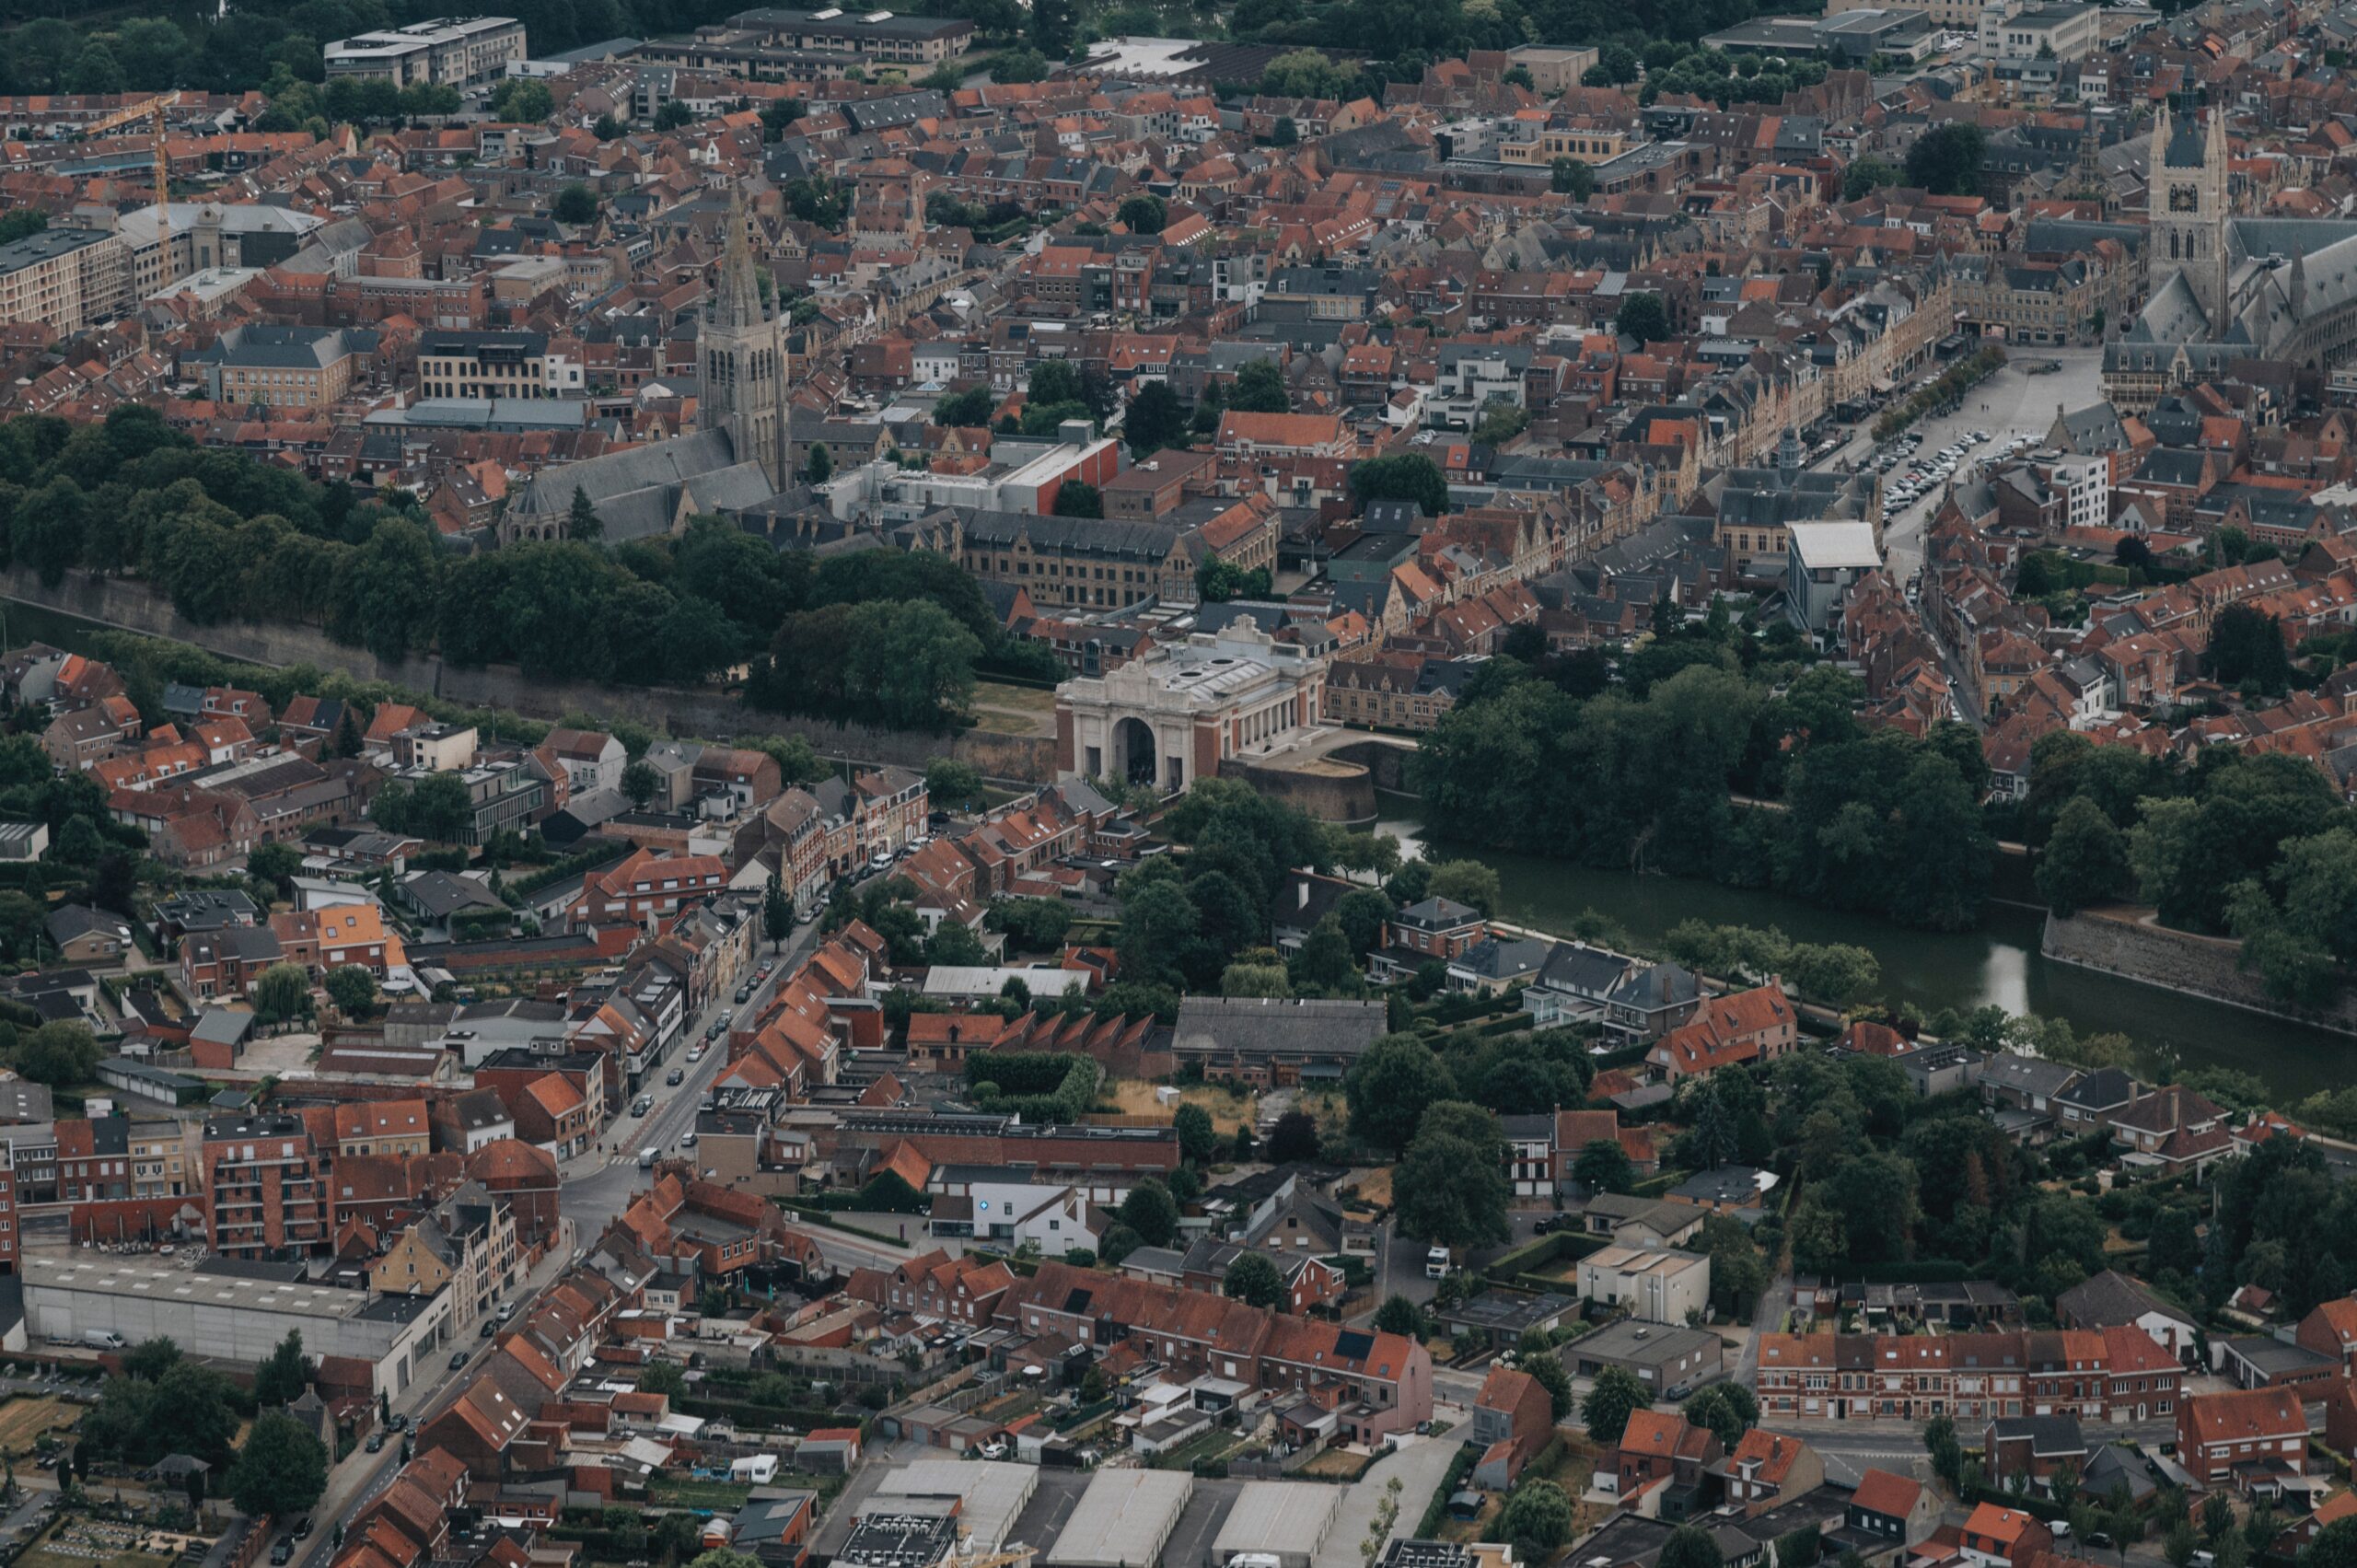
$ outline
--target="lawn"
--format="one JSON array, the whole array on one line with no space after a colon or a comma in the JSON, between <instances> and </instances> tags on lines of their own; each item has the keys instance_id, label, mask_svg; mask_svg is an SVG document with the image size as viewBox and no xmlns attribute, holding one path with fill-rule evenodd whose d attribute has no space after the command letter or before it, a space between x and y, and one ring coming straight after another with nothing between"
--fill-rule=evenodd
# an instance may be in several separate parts
<instances>
[{"instance_id":1,"label":"lawn","mask_svg":"<svg viewBox=\"0 0 2357 1568\"><path fill-rule=\"evenodd\" d=\"M1053 733L1054 691L979 680L970 703L976 728L984 732L1017 736L1048 736Z\"/></svg>"},{"instance_id":2,"label":"lawn","mask_svg":"<svg viewBox=\"0 0 2357 1568\"><path fill-rule=\"evenodd\" d=\"M1373 1465L1375 1457L1368 1453L1354 1453L1346 1447L1335 1446L1323 1450L1300 1469L1297 1474L1323 1479L1350 1481L1357 1480Z\"/></svg>"},{"instance_id":3,"label":"lawn","mask_svg":"<svg viewBox=\"0 0 2357 1568\"><path fill-rule=\"evenodd\" d=\"M646 1502L650 1506L661 1508L706 1508L717 1511L733 1511L743 1506L754 1489L749 1483L689 1479L674 1480L657 1476L648 1481Z\"/></svg>"},{"instance_id":4,"label":"lawn","mask_svg":"<svg viewBox=\"0 0 2357 1568\"><path fill-rule=\"evenodd\" d=\"M1105 1094L1123 1114L1144 1116L1173 1115L1177 1103L1194 1104L1209 1113L1215 1127L1224 1135L1231 1137L1238 1124L1250 1124L1257 1107L1254 1096L1223 1086L1202 1084L1188 1086L1181 1090L1179 1101L1167 1106L1155 1097L1159 1085L1144 1079L1122 1079L1112 1081Z\"/></svg>"},{"instance_id":5,"label":"lawn","mask_svg":"<svg viewBox=\"0 0 2357 1568\"><path fill-rule=\"evenodd\" d=\"M12 1398L0 1406L0 1452L13 1457L33 1453L39 1434L46 1431L70 1429L79 1421L80 1408L48 1396Z\"/></svg>"}]
</instances>

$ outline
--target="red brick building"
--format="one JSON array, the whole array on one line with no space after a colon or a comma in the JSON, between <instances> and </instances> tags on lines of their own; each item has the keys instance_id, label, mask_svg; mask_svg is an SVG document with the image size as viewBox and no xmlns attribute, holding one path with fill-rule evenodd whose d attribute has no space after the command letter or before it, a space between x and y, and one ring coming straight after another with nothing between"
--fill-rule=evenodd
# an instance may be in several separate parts
<instances>
[{"instance_id":1,"label":"red brick building","mask_svg":"<svg viewBox=\"0 0 2357 1568\"><path fill-rule=\"evenodd\" d=\"M323 1249L331 1241L334 1214L326 1166L302 1118L282 1114L210 1119L205 1122L203 1158L205 1187L209 1194L210 1245L224 1256L253 1258L284 1249Z\"/></svg>"},{"instance_id":2,"label":"red brick building","mask_svg":"<svg viewBox=\"0 0 2357 1568\"><path fill-rule=\"evenodd\" d=\"M2232 1483L2238 1467L2264 1467L2276 1460L2295 1473L2305 1474L2308 1429L2298 1389L2264 1388L2190 1396L2177 1408L2177 1461L2203 1486L2219 1487Z\"/></svg>"}]
</instances>

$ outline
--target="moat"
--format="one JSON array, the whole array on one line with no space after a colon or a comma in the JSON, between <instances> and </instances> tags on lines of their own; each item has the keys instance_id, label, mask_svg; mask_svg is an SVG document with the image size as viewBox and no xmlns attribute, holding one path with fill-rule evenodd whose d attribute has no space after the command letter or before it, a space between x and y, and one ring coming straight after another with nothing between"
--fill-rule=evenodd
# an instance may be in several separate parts
<instances>
[{"instance_id":1,"label":"moat","mask_svg":"<svg viewBox=\"0 0 2357 1568\"><path fill-rule=\"evenodd\" d=\"M1891 1004L1912 1004L1925 1013L1993 1004L2008 1010L2064 1017L2079 1034L2121 1031L2139 1042L2168 1046L2185 1065L2221 1064L2257 1074L2288 1104L2319 1090L2347 1086L2357 1071L2357 1040L2285 1020L2049 960L2038 952L2043 913L2013 903L1989 903L1978 928L1954 934L1916 930L1769 891L1729 888L1704 881L1593 869L1562 861L1449 844L1435 853L1479 859L1498 870L1502 893L1502 920L1566 935L1581 912L1593 909L1618 923L1636 946L1650 947L1685 919L1779 928L1796 941L1851 944L1873 951L1881 964L1881 993ZM1386 794L1378 830L1398 834L1406 849L1422 841L1422 827L1413 797ZM2018 878L2018 866L2000 866L2000 888Z\"/></svg>"}]
</instances>

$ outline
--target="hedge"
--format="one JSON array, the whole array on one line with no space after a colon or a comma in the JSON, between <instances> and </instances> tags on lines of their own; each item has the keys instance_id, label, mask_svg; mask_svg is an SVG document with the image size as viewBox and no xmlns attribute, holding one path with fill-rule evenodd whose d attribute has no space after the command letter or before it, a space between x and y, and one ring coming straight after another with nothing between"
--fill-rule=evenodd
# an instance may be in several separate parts
<instances>
[{"instance_id":1,"label":"hedge","mask_svg":"<svg viewBox=\"0 0 2357 1568\"><path fill-rule=\"evenodd\" d=\"M1590 1236L1577 1229L1560 1230L1502 1254L1481 1272L1492 1283L1518 1285L1540 1291L1561 1291L1564 1282L1540 1278L1536 1271L1551 1264L1585 1256L1611 1243L1608 1237Z\"/></svg>"},{"instance_id":2,"label":"hedge","mask_svg":"<svg viewBox=\"0 0 2357 1568\"><path fill-rule=\"evenodd\" d=\"M1417 1539L1435 1539L1446 1519L1449 1501L1461 1487L1478 1462L1480 1449L1468 1442L1460 1446L1457 1454L1453 1457L1441 1482L1432 1497L1415 1532Z\"/></svg>"},{"instance_id":3,"label":"hedge","mask_svg":"<svg viewBox=\"0 0 2357 1568\"><path fill-rule=\"evenodd\" d=\"M1956 1260L1944 1259L1919 1259L1852 1266L1850 1271L1865 1283L1956 1283L1980 1277L1987 1271Z\"/></svg>"},{"instance_id":4,"label":"hedge","mask_svg":"<svg viewBox=\"0 0 2357 1568\"><path fill-rule=\"evenodd\" d=\"M683 1413L712 1419L724 1419L737 1426L772 1431L800 1431L852 1424L841 1411L827 1408L770 1405L756 1401L717 1398L697 1394L684 1393L671 1397L670 1405Z\"/></svg>"},{"instance_id":5,"label":"hedge","mask_svg":"<svg viewBox=\"0 0 2357 1568\"><path fill-rule=\"evenodd\" d=\"M1044 1058L1062 1066L1062 1076L1052 1092L1008 1094L1004 1080L995 1074L974 1085L976 1103L985 1111L1016 1115L1028 1122L1056 1124L1079 1122L1093 1107L1103 1072L1097 1061L1086 1055L1056 1053L1013 1053L1005 1056L993 1055L977 1059L986 1066L995 1067L998 1063Z\"/></svg>"}]
</instances>

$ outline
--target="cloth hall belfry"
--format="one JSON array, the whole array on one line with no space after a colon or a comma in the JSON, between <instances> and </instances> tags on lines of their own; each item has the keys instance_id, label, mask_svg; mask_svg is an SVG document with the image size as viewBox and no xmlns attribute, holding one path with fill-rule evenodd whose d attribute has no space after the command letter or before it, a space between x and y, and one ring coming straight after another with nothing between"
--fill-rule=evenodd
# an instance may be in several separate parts
<instances>
[{"instance_id":1,"label":"cloth hall belfry","mask_svg":"<svg viewBox=\"0 0 2357 1568\"><path fill-rule=\"evenodd\" d=\"M2223 109L2173 110L2165 103L2156 119L2149 159L2146 303L2104 347L2105 395L2123 412L2144 412L2164 396L2226 374L2236 362L2263 360L2328 371L2357 359L2357 220L2236 215L2233 210L2230 136Z\"/></svg>"},{"instance_id":2,"label":"cloth hall belfry","mask_svg":"<svg viewBox=\"0 0 2357 1568\"><path fill-rule=\"evenodd\" d=\"M789 358L787 316L764 301L749 230L749 216L740 198L732 199L717 285L708 298L698 331L698 422L702 428L726 433L737 462L757 461L772 487L782 490L791 484L786 412Z\"/></svg>"}]
</instances>

